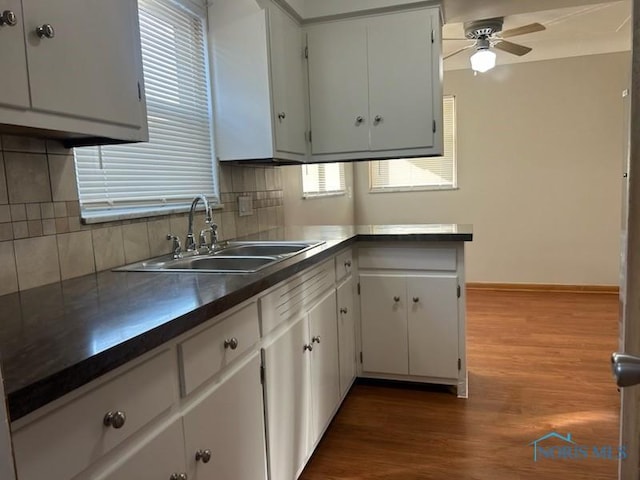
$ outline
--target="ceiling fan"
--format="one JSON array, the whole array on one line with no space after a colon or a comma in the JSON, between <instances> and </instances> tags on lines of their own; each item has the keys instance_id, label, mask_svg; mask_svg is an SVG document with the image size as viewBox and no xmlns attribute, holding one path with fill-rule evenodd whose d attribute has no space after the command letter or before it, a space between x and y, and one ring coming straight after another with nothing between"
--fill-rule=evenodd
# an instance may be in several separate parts
<instances>
[{"instance_id":1,"label":"ceiling fan","mask_svg":"<svg viewBox=\"0 0 640 480\"><path fill-rule=\"evenodd\" d=\"M498 49L517 56L523 56L530 52L531 48L505 40L506 38L543 31L547 28L539 23L533 23L508 30L502 31L504 21L504 17L498 17L473 21L464 23L465 38L447 38L443 40L474 40L473 44L461 48L445 56L446 59L465 51L473 48L477 51L470 57L472 68L475 72L486 72L495 66L496 54L490 49Z\"/></svg>"}]
</instances>

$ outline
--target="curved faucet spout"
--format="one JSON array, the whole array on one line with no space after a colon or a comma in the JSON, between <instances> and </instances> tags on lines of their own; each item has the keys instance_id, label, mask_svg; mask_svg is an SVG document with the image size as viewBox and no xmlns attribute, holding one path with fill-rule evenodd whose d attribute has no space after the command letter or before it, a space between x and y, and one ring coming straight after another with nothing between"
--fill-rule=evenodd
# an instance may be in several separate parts
<instances>
[{"instance_id":1,"label":"curved faucet spout","mask_svg":"<svg viewBox=\"0 0 640 480\"><path fill-rule=\"evenodd\" d=\"M186 251L193 251L197 249L193 231L194 212L198 204L201 200L205 208L205 220L208 225L212 223L212 215L210 206L208 200L204 194L199 194L193 200L190 208L188 222L188 229L186 241Z\"/></svg>"}]
</instances>

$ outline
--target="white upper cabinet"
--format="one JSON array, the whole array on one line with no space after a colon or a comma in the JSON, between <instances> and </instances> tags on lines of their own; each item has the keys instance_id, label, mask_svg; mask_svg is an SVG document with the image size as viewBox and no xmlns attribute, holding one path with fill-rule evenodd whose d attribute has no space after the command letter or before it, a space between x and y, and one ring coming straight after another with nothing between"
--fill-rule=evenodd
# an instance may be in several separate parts
<instances>
[{"instance_id":1,"label":"white upper cabinet","mask_svg":"<svg viewBox=\"0 0 640 480\"><path fill-rule=\"evenodd\" d=\"M0 13L2 17L0 28L0 44L4 47L0 48L0 63L4 66L2 74L2 87L0 91L0 104L14 107L29 108L29 88L26 64L26 55L24 47L24 30L22 20L21 0L0 0Z\"/></svg>"},{"instance_id":2,"label":"white upper cabinet","mask_svg":"<svg viewBox=\"0 0 640 480\"><path fill-rule=\"evenodd\" d=\"M442 155L442 122L441 25L439 7L424 9L323 23L308 27L310 116L312 136L311 152L313 161L325 161Z\"/></svg>"},{"instance_id":3,"label":"white upper cabinet","mask_svg":"<svg viewBox=\"0 0 640 480\"><path fill-rule=\"evenodd\" d=\"M0 28L0 35L5 46L0 54L5 69L3 91L0 95L0 103L8 108L0 107L0 124L9 125L14 132L16 127L36 129L40 135L66 138L70 144L77 142L95 144L116 142L148 140L138 22L137 2L133 0L61 0L54 2L46 0L0 0L0 12L7 10L15 13L16 23L12 26L5 22Z\"/></svg>"},{"instance_id":4,"label":"white upper cabinet","mask_svg":"<svg viewBox=\"0 0 640 480\"><path fill-rule=\"evenodd\" d=\"M307 129L304 44L300 26L276 5L270 2L260 5L254 0L218 0L209 5L209 19L213 66L214 102L216 133L216 150L219 160L224 161L275 159L285 161L303 162L307 155L306 133Z\"/></svg>"}]
</instances>

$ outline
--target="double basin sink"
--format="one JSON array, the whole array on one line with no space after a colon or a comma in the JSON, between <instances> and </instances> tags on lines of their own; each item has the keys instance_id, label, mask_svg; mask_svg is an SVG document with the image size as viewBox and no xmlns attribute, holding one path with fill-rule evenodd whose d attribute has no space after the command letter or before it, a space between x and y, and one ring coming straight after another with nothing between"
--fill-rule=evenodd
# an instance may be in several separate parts
<instances>
[{"instance_id":1,"label":"double basin sink","mask_svg":"<svg viewBox=\"0 0 640 480\"><path fill-rule=\"evenodd\" d=\"M223 242L214 252L207 254L193 255L175 259L171 255L167 255L139 262L116 269L118 271L156 272L192 272L196 271L204 273L253 273L288 258L320 245L325 242L300 242L246 241L233 241L231 242Z\"/></svg>"}]
</instances>

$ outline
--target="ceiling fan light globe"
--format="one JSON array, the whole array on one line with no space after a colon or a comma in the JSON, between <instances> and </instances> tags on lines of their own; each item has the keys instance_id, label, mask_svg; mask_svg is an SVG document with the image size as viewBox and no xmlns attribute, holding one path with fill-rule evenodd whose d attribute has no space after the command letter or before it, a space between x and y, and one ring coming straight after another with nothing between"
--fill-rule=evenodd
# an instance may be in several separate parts
<instances>
[{"instance_id":1,"label":"ceiling fan light globe","mask_svg":"<svg viewBox=\"0 0 640 480\"><path fill-rule=\"evenodd\" d=\"M496 63L496 54L488 49L477 50L470 58L471 64L472 69L477 72L482 73L486 72L490 70L495 67Z\"/></svg>"}]
</instances>

